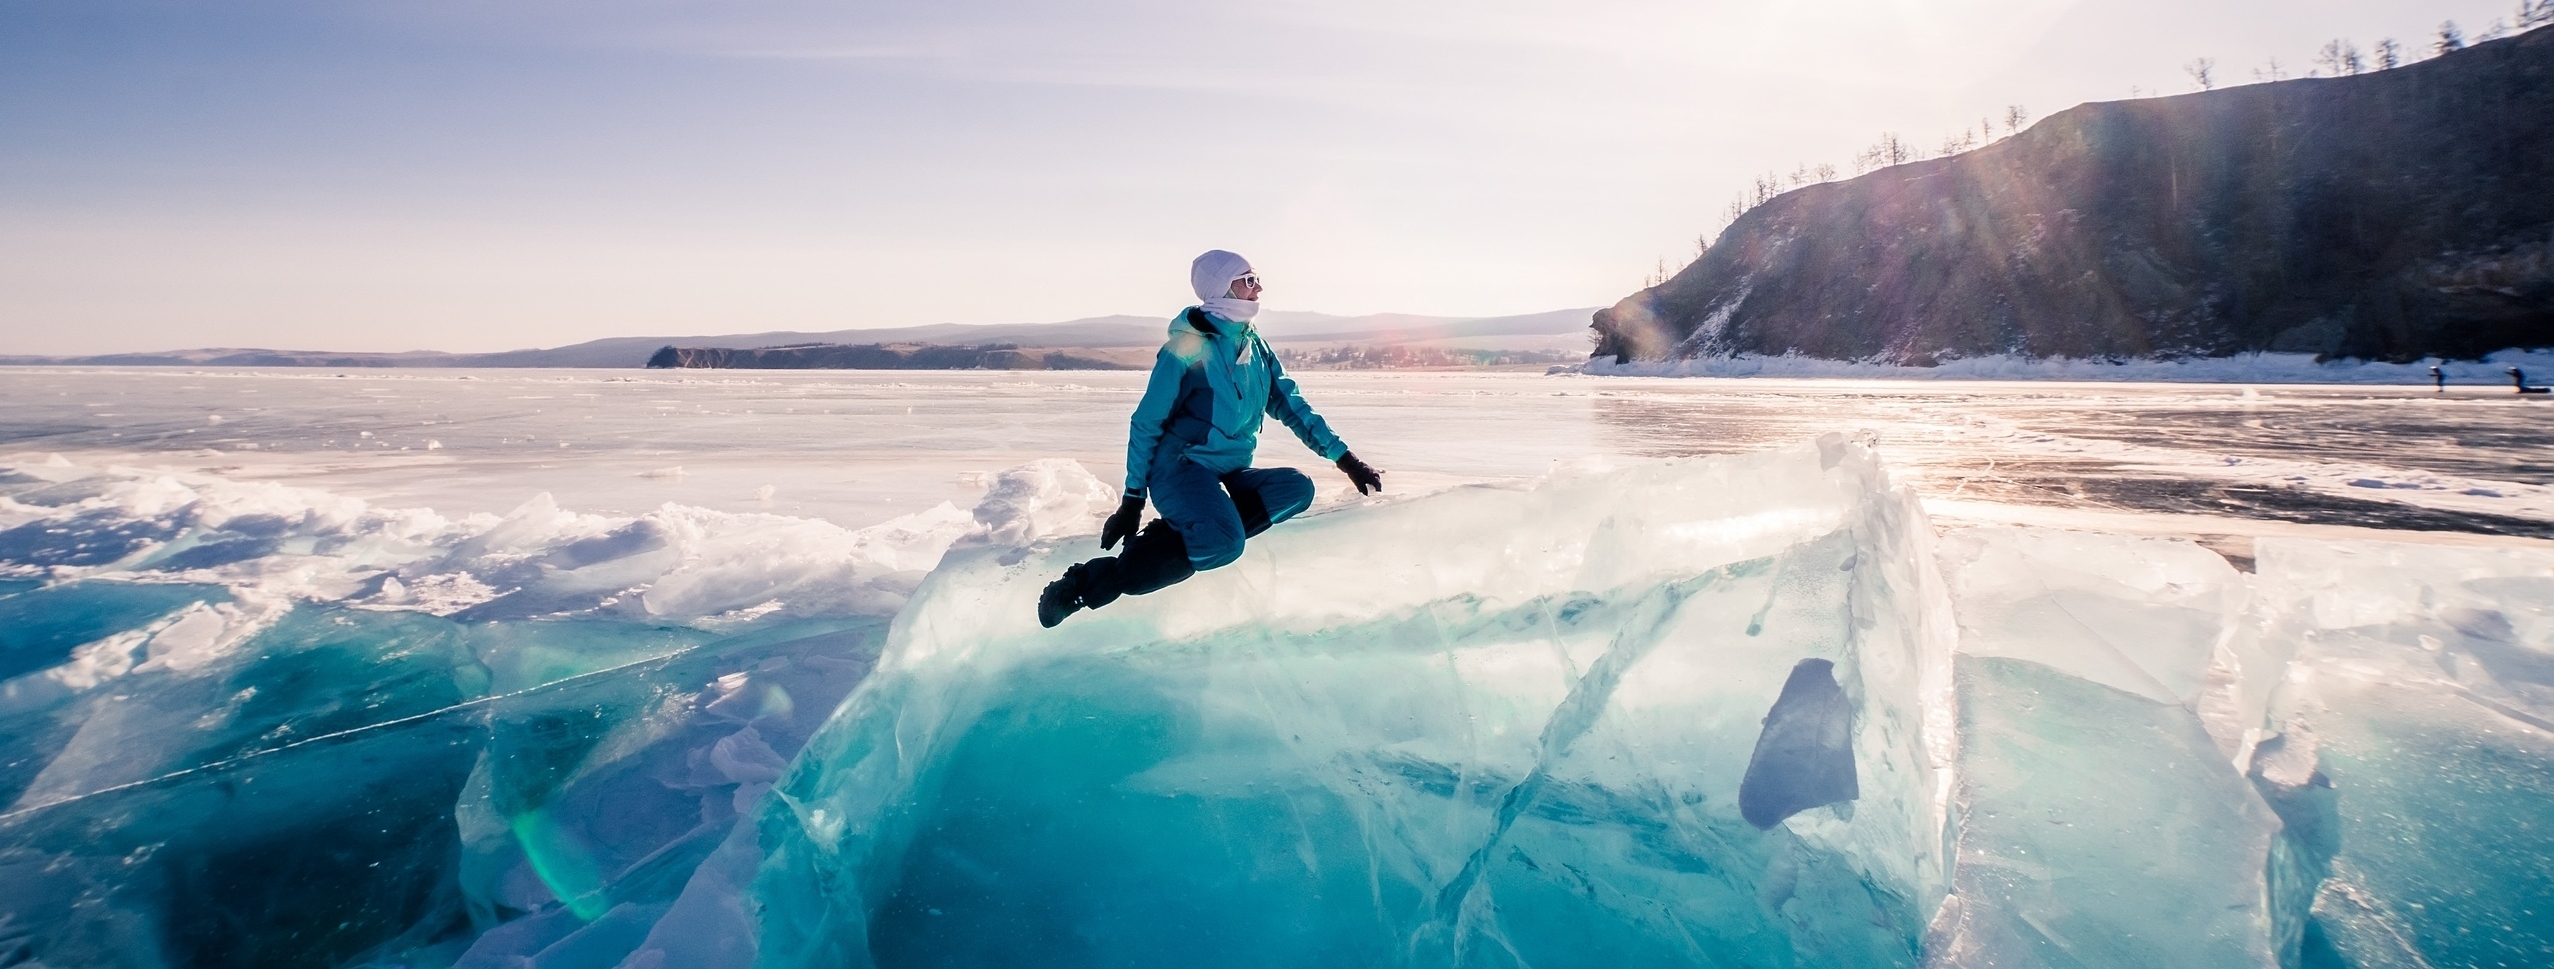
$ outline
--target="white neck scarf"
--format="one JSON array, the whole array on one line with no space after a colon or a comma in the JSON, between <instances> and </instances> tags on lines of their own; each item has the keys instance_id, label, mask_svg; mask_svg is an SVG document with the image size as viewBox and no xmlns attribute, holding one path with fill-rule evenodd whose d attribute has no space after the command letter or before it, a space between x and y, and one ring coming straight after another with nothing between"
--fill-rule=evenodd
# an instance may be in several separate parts
<instances>
[{"instance_id":1,"label":"white neck scarf","mask_svg":"<svg viewBox=\"0 0 2554 969\"><path fill-rule=\"evenodd\" d=\"M1221 317L1238 322L1249 323L1259 310L1260 305L1257 301L1246 300L1225 296L1202 300L1201 307L1207 311Z\"/></svg>"}]
</instances>

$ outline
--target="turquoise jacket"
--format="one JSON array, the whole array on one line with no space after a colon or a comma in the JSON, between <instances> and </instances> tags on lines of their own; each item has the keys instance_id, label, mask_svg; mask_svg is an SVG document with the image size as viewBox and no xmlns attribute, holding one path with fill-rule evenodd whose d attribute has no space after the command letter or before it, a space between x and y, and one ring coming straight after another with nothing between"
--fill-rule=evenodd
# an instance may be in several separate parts
<instances>
[{"instance_id":1,"label":"turquoise jacket","mask_svg":"<svg viewBox=\"0 0 2554 969\"><path fill-rule=\"evenodd\" d=\"M1303 399L1263 340L1247 325L1193 307L1171 321L1167 343L1159 351L1144 394L1131 419L1125 485L1128 494L1143 494L1152 468L1183 457L1218 475L1249 468L1264 416L1274 415L1313 451L1334 462L1349 450Z\"/></svg>"}]
</instances>

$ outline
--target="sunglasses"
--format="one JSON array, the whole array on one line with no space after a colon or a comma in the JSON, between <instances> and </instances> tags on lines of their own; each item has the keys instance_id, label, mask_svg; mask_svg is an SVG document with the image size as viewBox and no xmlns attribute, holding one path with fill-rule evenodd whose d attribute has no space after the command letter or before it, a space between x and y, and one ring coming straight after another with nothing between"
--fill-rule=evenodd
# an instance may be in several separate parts
<instances>
[{"instance_id":1,"label":"sunglasses","mask_svg":"<svg viewBox=\"0 0 2554 969\"><path fill-rule=\"evenodd\" d=\"M1261 285L1260 278L1254 274L1246 274L1236 277L1233 281L1236 283L1244 283L1256 287Z\"/></svg>"}]
</instances>

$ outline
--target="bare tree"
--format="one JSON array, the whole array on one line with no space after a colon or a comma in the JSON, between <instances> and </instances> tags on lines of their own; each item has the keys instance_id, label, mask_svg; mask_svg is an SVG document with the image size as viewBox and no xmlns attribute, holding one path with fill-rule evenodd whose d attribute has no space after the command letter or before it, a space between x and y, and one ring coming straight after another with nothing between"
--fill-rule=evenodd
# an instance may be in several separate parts
<instances>
[{"instance_id":1,"label":"bare tree","mask_svg":"<svg viewBox=\"0 0 2554 969\"><path fill-rule=\"evenodd\" d=\"M1981 142L1993 142L1995 127L1991 119L1982 116L1980 125L1978 127Z\"/></svg>"},{"instance_id":2,"label":"bare tree","mask_svg":"<svg viewBox=\"0 0 2554 969\"><path fill-rule=\"evenodd\" d=\"M1920 157L1920 150L1904 140L1894 132L1884 132L1873 145L1856 156L1857 171L1874 170L1913 161Z\"/></svg>"},{"instance_id":3,"label":"bare tree","mask_svg":"<svg viewBox=\"0 0 2554 969\"><path fill-rule=\"evenodd\" d=\"M2014 104L2005 108L2004 121L2008 136L2017 134L2028 121L2029 117L2028 113L2022 105Z\"/></svg>"},{"instance_id":4,"label":"bare tree","mask_svg":"<svg viewBox=\"0 0 2554 969\"><path fill-rule=\"evenodd\" d=\"M1782 178L1779 172L1768 172L1755 178L1753 188L1753 201L1750 207L1760 206L1783 193Z\"/></svg>"},{"instance_id":5,"label":"bare tree","mask_svg":"<svg viewBox=\"0 0 2554 969\"><path fill-rule=\"evenodd\" d=\"M1788 182L1791 187L1797 188L1809 183L1810 179L1810 171L1806 163L1800 163L1793 172L1788 175Z\"/></svg>"},{"instance_id":6,"label":"bare tree","mask_svg":"<svg viewBox=\"0 0 2554 969\"><path fill-rule=\"evenodd\" d=\"M2198 57L2185 64L2183 68L2184 72L2191 77L2197 88L2201 91L2213 90L2214 84L2213 73L2216 62L2213 58Z\"/></svg>"},{"instance_id":7,"label":"bare tree","mask_svg":"<svg viewBox=\"0 0 2554 969\"><path fill-rule=\"evenodd\" d=\"M2323 46L2318 52L2315 61L2320 66L2317 73L2336 77L2361 74L2366 66L2363 56L2354 43L2343 39L2334 39Z\"/></svg>"},{"instance_id":8,"label":"bare tree","mask_svg":"<svg viewBox=\"0 0 2554 969\"><path fill-rule=\"evenodd\" d=\"M1834 165L1822 162L1815 167L1814 172L1816 181L1822 183L1831 181L1837 176L1837 170Z\"/></svg>"},{"instance_id":9,"label":"bare tree","mask_svg":"<svg viewBox=\"0 0 2554 969\"><path fill-rule=\"evenodd\" d=\"M2386 70L2398 67L2402 62L2402 46L2390 37L2376 43L2373 48L2377 70Z\"/></svg>"},{"instance_id":10,"label":"bare tree","mask_svg":"<svg viewBox=\"0 0 2554 969\"><path fill-rule=\"evenodd\" d=\"M1904 164L1921 158L1920 149L1902 139L1895 132L1884 132L1879 143L1875 147L1880 150L1880 157L1890 166Z\"/></svg>"},{"instance_id":11,"label":"bare tree","mask_svg":"<svg viewBox=\"0 0 2554 969\"><path fill-rule=\"evenodd\" d=\"M2257 81L2275 82L2284 80L2289 77L2276 57L2269 59L2266 65L2262 68L2256 68L2253 73Z\"/></svg>"},{"instance_id":12,"label":"bare tree","mask_svg":"<svg viewBox=\"0 0 2554 969\"><path fill-rule=\"evenodd\" d=\"M2473 39L2478 43L2487 42L2500 39L2509 33L2509 28L2506 22L2497 18L2488 25L2486 29Z\"/></svg>"},{"instance_id":13,"label":"bare tree","mask_svg":"<svg viewBox=\"0 0 2554 969\"><path fill-rule=\"evenodd\" d=\"M2432 46L2435 55L2443 55L2462 49L2467 45L2461 30L2453 20L2441 23Z\"/></svg>"},{"instance_id":14,"label":"bare tree","mask_svg":"<svg viewBox=\"0 0 2554 969\"><path fill-rule=\"evenodd\" d=\"M2520 0L2516 21L2522 31L2554 22L2554 0Z\"/></svg>"}]
</instances>

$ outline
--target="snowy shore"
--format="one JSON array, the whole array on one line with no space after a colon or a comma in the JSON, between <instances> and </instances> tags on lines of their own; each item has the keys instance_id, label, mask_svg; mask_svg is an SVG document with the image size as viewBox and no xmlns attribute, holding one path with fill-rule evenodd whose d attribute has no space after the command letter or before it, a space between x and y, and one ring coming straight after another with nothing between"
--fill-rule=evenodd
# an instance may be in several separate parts
<instances>
[{"instance_id":1,"label":"snowy shore","mask_svg":"<svg viewBox=\"0 0 2554 969\"><path fill-rule=\"evenodd\" d=\"M2511 366L2530 372L2535 385L2554 375L2554 350L2507 349L2475 361L2426 360L2402 364L2349 360L2318 362L2312 353L2256 353L2225 357L2160 360L2037 359L2005 355L1948 360L1931 367L1788 356L1768 357L1748 355L1623 363L1597 362L1553 369L1552 373L1582 373L1599 376L1841 378L1932 380L2060 381L2373 385L2425 385L2431 382L2429 368L2437 365L2452 386L2485 385L2508 387Z\"/></svg>"}]
</instances>

